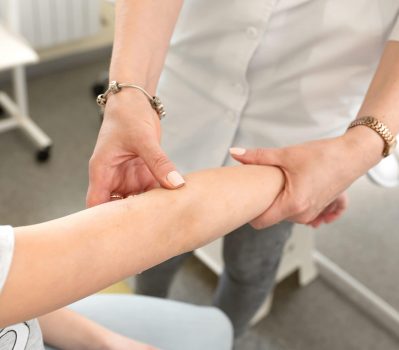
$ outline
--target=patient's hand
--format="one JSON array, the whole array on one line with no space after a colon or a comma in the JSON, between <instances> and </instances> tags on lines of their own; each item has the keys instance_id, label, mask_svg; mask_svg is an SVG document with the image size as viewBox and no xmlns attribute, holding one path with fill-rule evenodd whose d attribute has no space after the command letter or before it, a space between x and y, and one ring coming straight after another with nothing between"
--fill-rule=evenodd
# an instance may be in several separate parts
<instances>
[{"instance_id":1,"label":"patient's hand","mask_svg":"<svg viewBox=\"0 0 399 350\"><path fill-rule=\"evenodd\" d=\"M139 342L114 332L91 320L67 308L63 308L39 317L39 321L45 343L62 350L75 350L79 349L94 350L156 350L156 348Z\"/></svg>"},{"instance_id":2,"label":"patient's hand","mask_svg":"<svg viewBox=\"0 0 399 350\"><path fill-rule=\"evenodd\" d=\"M116 333L112 333L109 337L109 341L107 345L103 350L158 350L158 348L153 347L153 346L142 343L139 342L118 334Z\"/></svg>"}]
</instances>

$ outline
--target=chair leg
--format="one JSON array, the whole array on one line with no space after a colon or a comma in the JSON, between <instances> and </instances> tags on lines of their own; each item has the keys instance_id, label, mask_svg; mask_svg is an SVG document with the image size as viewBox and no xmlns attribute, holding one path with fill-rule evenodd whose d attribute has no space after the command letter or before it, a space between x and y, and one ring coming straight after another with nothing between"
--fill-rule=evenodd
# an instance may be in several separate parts
<instances>
[{"instance_id":1,"label":"chair leg","mask_svg":"<svg viewBox=\"0 0 399 350\"><path fill-rule=\"evenodd\" d=\"M15 100L18 107L19 112L23 115L29 115L28 104L27 90L26 81L26 77L25 70L23 66L18 66L13 69L12 72L14 95Z\"/></svg>"},{"instance_id":2,"label":"chair leg","mask_svg":"<svg viewBox=\"0 0 399 350\"><path fill-rule=\"evenodd\" d=\"M37 149L36 157L38 161L44 161L48 159L50 154L50 150L52 145L52 141L34 122L30 117L22 113L17 105L4 93L0 92L0 105L2 105L5 111L9 114L10 118L6 119L0 123L0 131L4 131L13 128L21 128L28 137L32 140L35 145Z\"/></svg>"}]
</instances>

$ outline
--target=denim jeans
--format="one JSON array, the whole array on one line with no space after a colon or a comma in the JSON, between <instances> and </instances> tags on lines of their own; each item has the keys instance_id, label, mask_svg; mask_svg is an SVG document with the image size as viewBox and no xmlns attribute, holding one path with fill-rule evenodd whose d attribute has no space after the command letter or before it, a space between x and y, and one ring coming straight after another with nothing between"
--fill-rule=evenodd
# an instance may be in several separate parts
<instances>
[{"instance_id":1,"label":"denim jeans","mask_svg":"<svg viewBox=\"0 0 399 350\"><path fill-rule=\"evenodd\" d=\"M185 303L133 295L102 294L91 296L71 305L71 309L88 318L116 332L131 338L157 347L163 350L231 350L233 340L232 327L227 317L217 308L192 305ZM54 350L52 346L46 346L46 350Z\"/></svg>"}]
</instances>

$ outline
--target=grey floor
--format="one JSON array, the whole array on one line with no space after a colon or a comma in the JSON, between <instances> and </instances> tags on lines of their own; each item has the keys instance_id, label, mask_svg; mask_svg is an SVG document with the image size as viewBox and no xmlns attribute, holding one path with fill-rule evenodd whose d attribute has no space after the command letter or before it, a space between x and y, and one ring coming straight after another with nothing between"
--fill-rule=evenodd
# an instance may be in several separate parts
<instances>
[{"instance_id":1,"label":"grey floor","mask_svg":"<svg viewBox=\"0 0 399 350\"><path fill-rule=\"evenodd\" d=\"M36 164L29 142L18 132L14 131L0 135L0 220L1 224L24 225L47 220L83 209L87 184L87 164L95 142L99 126L97 110L90 93L90 87L99 72L106 68L107 63L105 59L99 62L32 79L29 84L31 113L34 118L52 138L55 144L52 160L45 164ZM391 350L399 349L399 341L359 309L321 278L304 288L298 288L295 275L280 284L276 289L274 304L270 316L261 322L236 343L236 350L251 350L264 349L279 350L298 349L302 350L369 349ZM382 189L372 185L363 177L349 189L351 201L350 207L344 218L334 224L320 228L316 233L318 249L331 258L399 309L399 231L399 213L398 209L399 189ZM172 298L195 303L209 304L216 281L215 276L193 257L179 273L171 291ZM304 226L297 229L308 230Z\"/></svg>"}]
</instances>

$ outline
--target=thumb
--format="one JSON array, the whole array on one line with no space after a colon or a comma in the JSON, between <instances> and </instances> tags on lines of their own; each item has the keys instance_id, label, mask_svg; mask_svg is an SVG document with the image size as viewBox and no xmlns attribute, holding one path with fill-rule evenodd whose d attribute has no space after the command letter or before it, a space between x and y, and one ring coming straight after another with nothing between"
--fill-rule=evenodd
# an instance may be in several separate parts
<instances>
[{"instance_id":1,"label":"thumb","mask_svg":"<svg viewBox=\"0 0 399 350\"><path fill-rule=\"evenodd\" d=\"M158 182L160 183L162 187L170 189L175 189L181 187L185 184L185 180L181 175L176 169L175 165L173 164L157 142L152 143L148 143L143 146L140 156L146 164L149 169Z\"/></svg>"},{"instance_id":2,"label":"thumb","mask_svg":"<svg viewBox=\"0 0 399 350\"><path fill-rule=\"evenodd\" d=\"M279 153L279 149L264 148L260 148L248 149L236 147L233 147L229 150L232 157L238 161L244 164L267 165L273 165L277 166L280 165Z\"/></svg>"}]
</instances>

